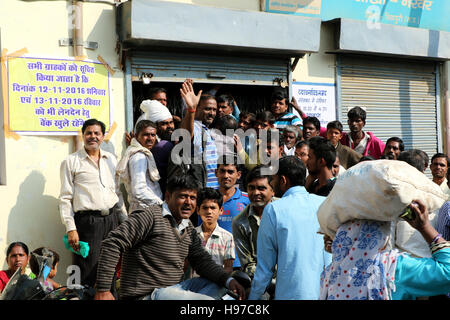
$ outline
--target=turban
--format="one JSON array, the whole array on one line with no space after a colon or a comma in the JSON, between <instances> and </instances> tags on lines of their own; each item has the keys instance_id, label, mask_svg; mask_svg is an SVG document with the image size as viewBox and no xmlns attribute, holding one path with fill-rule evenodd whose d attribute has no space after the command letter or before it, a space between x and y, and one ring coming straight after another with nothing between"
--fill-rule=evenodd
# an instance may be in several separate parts
<instances>
[{"instance_id":1,"label":"turban","mask_svg":"<svg viewBox=\"0 0 450 320\"><path fill-rule=\"evenodd\" d=\"M149 120L155 123L173 118L170 112L167 107L166 107L158 101L156 100L145 100L141 102L140 108L144 113L144 114L140 116L139 120Z\"/></svg>"}]
</instances>

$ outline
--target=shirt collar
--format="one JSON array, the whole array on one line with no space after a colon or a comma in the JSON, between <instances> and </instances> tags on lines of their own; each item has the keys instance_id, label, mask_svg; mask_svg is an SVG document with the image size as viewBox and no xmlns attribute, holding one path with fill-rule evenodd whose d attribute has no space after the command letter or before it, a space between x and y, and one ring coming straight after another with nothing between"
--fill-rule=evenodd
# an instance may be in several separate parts
<instances>
[{"instance_id":1,"label":"shirt collar","mask_svg":"<svg viewBox=\"0 0 450 320\"><path fill-rule=\"evenodd\" d=\"M231 199L235 200L240 198L242 194L240 190L240 189L235 187L235 192L231 198Z\"/></svg>"},{"instance_id":2,"label":"shirt collar","mask_svg":"<svg viewBox=\"0 0 450 320\"><path fill-rule=\"evenodd\" d=\"M292 194L299 193L307 194L308 193L305 188L304 186L295 186L290 188L283 194L282 198L286 197Z\"/></svg>"},{"instance_id":3,"label":"shirt collar","mask_svg":"<svg viewBox=\"0 0 450 320\"><path fill-rule=\"evenodd\" d=\"M217 224L215 228L211 234L211 238L220 238L220 234L221 235L218 223ZM200 225L196 227L196 229L201 236L204 240L203 233L202 225Z\"/></svg>"},{"instance_id":4,"label":"shirt collar","mask_svg":"<svg viewBox=\"0 0 450 320\"><path fill-rule=\"evenodd\" d=\"M83 159L87 157L89 157L89 156L84 147L84 145L79 151L80 154ZM108 158L108 154L100 148L100 158Z\"/></svg>"},{"instance_id":5,"label":"shirt collar","mask_svg":"<svg viewBox=\"0 0 450 320\"><path fill-rule=\"evenodd\" d=\"M253 204L250 204L248 212L248 218L250 219L252 216L254 220L255 219L259 227L260 221L260 217L255 213Z\"/></svg>"},{"instance_id":6,"label":"shirt collar","mask_svg":"<svg viewBox=\"0 0 450 320\"><path fill-rule=\"evenodd\" d=\"M175 220L166 202L163 202L162 209L162 213L163 217L170 216ZM180 223L179 225L178 223L177 230L180 232L185 229L188 225L189 223L189 219L182 219Z\"/></svg>"}]
</instances>

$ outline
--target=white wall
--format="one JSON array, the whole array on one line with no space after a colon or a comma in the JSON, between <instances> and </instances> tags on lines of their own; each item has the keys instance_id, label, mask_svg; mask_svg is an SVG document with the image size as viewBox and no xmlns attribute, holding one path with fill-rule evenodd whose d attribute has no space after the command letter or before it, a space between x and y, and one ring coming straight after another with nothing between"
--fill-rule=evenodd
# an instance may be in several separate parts
<instances>
[{"instance_id":1,"label":"white wall","mask_svg":"<svg viewBox=\"0 0 450 320\"><path fill-rule=\"evenodd\" d=\"M6 185L0 185L0 267L6 269L5 254L8 244L14 241L24 241L32 250L40 246L48 246L54 248L62 257L56 280L65 282L66 277L65 270L71 260L69 251L64 248L62 240L65 230L59 217L58 200L60 183L59 176L60 163L66 156L74 151L74 140L70 137L18 136L18 140L11 137L4 139L5 154L0 160L6 159ZM59 39L72 37L69 25L70 6L64 1L32 1L2 0L0 7L1 50L7 49L9 54L25 47L30 55L61 58L72 57L72 47L59 47ZM123 73L119 68L118 57L115 51L116 44L114 7L108 4L92 3L83 3L84 40L99 42L98 50L83 50L88 59L96 60L100 54L116 72L110 79L114 121L118 126L106 148L110 151L114 151L117 156L121 155L125 126ZM0 105L3 111L3 101Z\"/></svg>"}]
</instances>

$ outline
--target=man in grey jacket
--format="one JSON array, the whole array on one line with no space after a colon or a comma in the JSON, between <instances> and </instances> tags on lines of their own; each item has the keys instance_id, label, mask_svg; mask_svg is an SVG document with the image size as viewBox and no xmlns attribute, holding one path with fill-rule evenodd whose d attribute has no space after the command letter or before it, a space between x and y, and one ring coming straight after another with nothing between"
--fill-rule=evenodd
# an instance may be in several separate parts
<instances>
[{"instance_id":1,"label":"man in grey jacket","mask_svg":"<svg viewBox=\"0 0 450 320\"><path fill-rule=\"evenodd\" d=\"M274 192L270 184L272 177L271 175L263 175L261 170L265 166L261 165L251 170L247 176L247 188L248 196L250 200L250 204L245 207L243 211L234 218L232 224L232 228L237 254L241 262L241 269L252 278L255 272L257 260L256 247L258 229L265 206L272 201L279 199L274 197Z\"/></svg>"}]
</instances>

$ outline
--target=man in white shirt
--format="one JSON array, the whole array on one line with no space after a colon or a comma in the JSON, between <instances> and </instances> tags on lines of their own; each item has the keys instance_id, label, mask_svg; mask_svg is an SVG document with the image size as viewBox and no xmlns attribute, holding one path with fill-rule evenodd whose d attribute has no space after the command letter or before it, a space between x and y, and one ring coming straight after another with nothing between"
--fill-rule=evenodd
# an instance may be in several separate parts
<instances>
[{"instance_id":1,"label":"man in white shirt","mask_svg":"<svg viewBox=\"0 0 450 320\"><path fill-rule=\"evenodd\" d=\"M447 156L448 155L446 155L442 153L438 153L432 156L430 168L433 178L433 182L440 186L441 190L445 193L448 194L450 193L449 189L447 185L447 181L446 177L448 169L449 160Z\"/></svg>"},{"instance_id":2,"label":"man in white shirt","mask_svg":"<svg viewBox=\"0 0 450 320\"><path fill-rule=\"evenodd\" d=\"M160 176L153 154L151 151L156 144L157 139L156 136L157 133L156 124L148 120L140 120L136 125L135 134L137 135L131 141L123 157L117 166L116 173L124 184L128 193L129 207L129 213L140 207L147 207L150 205L163 205L163 195L159 184Z\"/></svg>"},{"instance_id":3,"label":"man in white shirt","mask_svg":"<svg viewBox=\"0 0 450 320\"><path fill-rule=\"evenodd\" d=\"M74 251L79 251L79 240L89 243L89 255L84 259L79 254L74 254L73 264L79 266L81 274L81 285L95 286L97 263L102 241L110 231L119 225L120 221L126 218L126 210L118 184L115 180L115 175L117 160L113 154L100 149L105 133L105 126L102 122L95 119L88 119L82 127L82 135L85 146L76 152L71 154L62 162L60 170L61 182L61 187L59 208L62 221L66 228L69 243Z\"/></svg>"}]
</instances>

